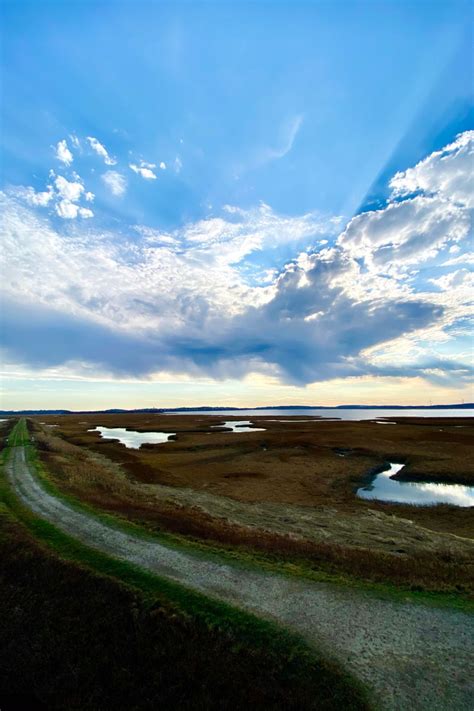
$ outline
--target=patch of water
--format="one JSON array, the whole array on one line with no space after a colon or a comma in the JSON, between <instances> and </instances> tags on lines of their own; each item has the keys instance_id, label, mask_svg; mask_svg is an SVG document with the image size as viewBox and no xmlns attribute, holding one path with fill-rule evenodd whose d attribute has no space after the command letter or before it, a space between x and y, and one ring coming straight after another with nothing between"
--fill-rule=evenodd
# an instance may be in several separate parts
<instances>
[{"instance_id":1,"label":"patch of water","mask_svg":"<svg viewBox=\"0 0 474 711\"><path fill-rule=\"evenodd\" d=\"M214 425L211 427L220 428L224 427L227 428L232 429L232 432L239 433L246 432L250 432L265 431L265 428L259 428L252 426L251 421L247 420L240 421L227 421L222 424L218 425Z\"/></svg>"},{"instance_id":2,"label":"patch of water","mask_svg":"<svg viewBox=\"0 0 474 711\"><path fill-rule=\"evenodd\" d=\"M278 410L270 408L260 409L212 411L169 411L165 413L169 415L212 416L238 416L249 417L253 416L276 417L317 417L325 419L356 420L374 420L381 417L423 417L427 418L434 417L474 417L474 408L439 408L425 409L421 408L405 409L388 408L359 408L355 409L335 408L302 408L301 410L288 408L282 408Z\"/></svg>"},{"instance_id":3,"label":"patch of water","mask_svg":"<svg viewBox=\"0 0 474 711\"><path fill-rule=\"evenodd\" d=\"M168 441L173 436L177 433L151 432L145 432L131 431L123 428L94 427L87 431L98 431L103 439L109 439L118 440L128 448L139 449L142 444L160 444Z\"/></svg>"},{"instance_id":4,"label":"patch of water","mask_svg":"<svg viewBox=\"0 0 474 711\"><path fill-rule=\"evenodd\" d=\"M292 420L274 419L270 419L269 422L291 423L301 423L314 422L314 419Z\"/></svg>"},{"instance_id":5,"label":"patch of water","mask_svg":"<svg viewBox=\"0 0 474 711\"><path fill-rule=\"evenodd\" d=\"M370 484L357 490L357 496L367 500L377 500L426 506L440 504L449 504L461 507L474 507L474 486L454 484L413 482L395 480L391 478L405 466L397 463L390 463L390 468L376 475Z\"/></svg>"}]
</instances>

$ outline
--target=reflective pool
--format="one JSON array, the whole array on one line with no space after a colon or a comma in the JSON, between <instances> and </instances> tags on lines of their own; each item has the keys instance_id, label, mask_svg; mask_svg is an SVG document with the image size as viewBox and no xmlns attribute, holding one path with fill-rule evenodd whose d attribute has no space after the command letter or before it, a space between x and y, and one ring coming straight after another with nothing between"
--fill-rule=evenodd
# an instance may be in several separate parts
<instances>
[{"instance_id":1,"label":"reflective pool","mask_svg":"<svg viewBox=\"0 0 474 711\"><path fill-rule=\"evenodd\" d=\"M138 449L143 444L160 444L168 441L173 436L177 433L151 432L140 432L127 430L122 428L94 427L87 431L98 431L103 439L109 439L118 440L128 448Z\"/></svg>"},{"instance_id":2,"label":"reflective pool","mask_svg":"<svg viewBox=\"0 0 474 711\"><path fill-rule=\"evenodd\" d=\"M251 421L247 421L227 421L222 424L218 425L214 425L211 427L220 428L224 427L227 428L232 429L233 432L240 433L245 432L249 432L266 431L262 428L253 427Z\"/></svg>"},{"instance_id":3,"label":"reflective pool","mask_svg":"<svg viewBox=\"0 0 474 711\"><path fill-rule=\"evenodd\" d=\"M474 506L474 486L455 484L432 483L399 481L391 478L403 468L404 464L390 463L390 468L376 475L370 484L357 490L357 496L367 500L376 500L421 505L449 504L461 507L469 507Z\"/></svg>"},{"instance_id":4,"label":"reflective pool","mask_svg":"<svg viewBox=\"0 0 474 711\"><path fill-rule=\"evenodd\" d=\"M232 409L221 411L206 410L172 411L166 411L167 415L214 416L224 417L229 416L261 416L273 418L300 417L310 417L327 419L356 420L374 420L378 418L405 417L422 417L426 418L437 417L447 418L452 417L474 417L474 408L435 408L425 409L421 408L407 409L397 409L389 408L357 408L353 409L339 408L274 408L239 410Z\"/></svg>"}]
</instances>

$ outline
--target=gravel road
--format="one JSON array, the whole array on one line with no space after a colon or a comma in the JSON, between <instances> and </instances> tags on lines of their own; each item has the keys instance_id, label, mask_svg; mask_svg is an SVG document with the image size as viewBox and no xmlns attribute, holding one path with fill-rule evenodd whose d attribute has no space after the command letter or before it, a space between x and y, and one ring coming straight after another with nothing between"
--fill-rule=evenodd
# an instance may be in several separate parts
<instances>
[{"instance_id":1,"label":"gravel road","mask_svg":"<svg viewBox=\"0 0 474 711\"><path fill-rule=\"evenodd\" d=\"M26 506L64 532L89 546L205 594L283 624L341 664L367 685L375 701L376 709L391 711L472 711L474 695L474 617L462 612L382 599L360 590L284 577L274 574L245 570L166 547L160 543L147 541L115 529L73 508L46 492L30 470L22 446L13 447L6 469L9 481Z\"/></svg>"}]
</instances>

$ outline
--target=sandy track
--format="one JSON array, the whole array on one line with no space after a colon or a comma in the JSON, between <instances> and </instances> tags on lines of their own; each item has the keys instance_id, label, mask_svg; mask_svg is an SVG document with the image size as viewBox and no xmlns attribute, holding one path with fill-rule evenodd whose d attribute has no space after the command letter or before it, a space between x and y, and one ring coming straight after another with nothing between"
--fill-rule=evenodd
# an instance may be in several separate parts
<instances>
[{"instance_id":1,"label":"sandy track","mask_svg":"<svg viewBox=\"0 0 474 711\"><path fill-rule=\"evenodd\" d=\"M369 687L375 699L377 709L404 711L471 711L474 694L474 617L461 612L379 599L362 591L333 585L286 578L278 575L245 570L208 560L124 533L77 511L45 491L32 474L26 460L24 447L13 448L6 470L10 482L21 500L34 512L52 523L59 529L89 546L215 598L222 600L283 624L338 661Z\"/></svg>"}]
</instances>

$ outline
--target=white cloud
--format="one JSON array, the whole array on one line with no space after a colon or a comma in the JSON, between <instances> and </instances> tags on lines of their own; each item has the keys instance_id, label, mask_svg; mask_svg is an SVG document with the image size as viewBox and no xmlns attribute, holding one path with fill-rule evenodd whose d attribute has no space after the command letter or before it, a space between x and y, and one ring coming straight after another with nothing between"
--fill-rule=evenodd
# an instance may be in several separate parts
<instances>
[{"instance_id":1,"label":"white cloud","mask_svg":"<svg viewBox=\"0 0 474 711\"><path fill-rule=\"evenodd\" d=\"M44 207L51 206L56 214L63 219L74 219L78 216L85 218L89 218L93 216L92 210L82 207L76 204L84 197L88 203L94 201L94 194L91 192L85 192L81 177L74 173L75 181L69 181L62 176L56 176L54 171L50 171L50 177L54 178L54 185L48 185L47 191L37 192L31 187L11 189L10 193L24 201L29 205L36 207Z\"/></svg>"},{"instance_id":2,"label":"white cloud","mask_svg":"<svg viewBox=\"0 0 474 711\"><path fill-rule=\"evenodd\" d=\"M62 199L73 202L77 202L81 197L84 191L84 187L82 183L78 181L74 182L68 180L62 176L57 176L54 182L57 192Z\"/></svg>"},{"instance_id":3,"label":"white cloud","mask_svg":"<svg viewBox=\"0 0 474 711\"><path fill-rule=\"evenodd\" d=\"M212 249L212 258L221 263L237 264L252 252L262 251L268 247L295 245L302 243L322 234L335 233L335 224L320 215L310 213L296 217L288 217L276 214L268 205L261 203L258 207L248 210L226 205L224 209L232 218L213 217L187 225L180 232L182 243L197 249L197 253L203 259L207 258Z\"/></svg>"},{"instance_id":4,"label":"white cloud","mask_svg":"<svg viewBox=\"0 0 474 711\"><path fill-rule=\"evenodd\" d=\"M109 170L104 174L102 175L102 179L105 184L109 189L113 195L119 197L123 195L126 191L127 183L125 177L121 174L116 171Z\"/></svg>"},{"instance_id":5,"label":"white cloud","mask_svg":"<svg viewBox=\"0 0 474 711\"><path fill-rule=\"evenodd\" d=\"M58 216L64 219L74 219L78 217L78 216L86 219L93 217L94 213L90 209L81 207L67 199L63 199L55 204L55 210Z\"/></svg>"},{"instance_id":6,"label":"white cloud","mask_svg":"<svg viewBox=\"0 0 474 711\"><path fill-rule=\"evenodd\" d=\"M396 174L389 183L395 196L403 196L421 191L427 194L435 194L452 202L460 204L466 207L474 207L473 165L474 161L474 131L467 131L457 136L455 141L439 151L434 152L414 167Z\"/></svg>"},{"instance_id":7,"label":"white cloud","mask_svg":"<svg viewBox=\"0 0 474 711\"><path fill-rule=\"evenodd\" d=\"M52 186L49 184L47 191L35 191L33 187L19 188L15 190L16 194L27 202L29 205L43 207L47 206L53 198L54 194Z\"/></svg>"},{"instance_id":8,"label":"white cloud","mask_svg":"<svg viewBox=\"0 0 474 711\"><path fill-rule=\"evenodd\" d=\"M63 163L68 166L73 162L73 156L67 145L66 140L62 140L57 143L56 150L56 158Z\"/></svg>"},{"instance_id":9,"label":"white cloud","mask_svg":"<svg viewBox=\"0 0 474 711\"><path fill-rule=\"evenodd\" d=\"M440 277L436 279L429 280L442 291L453 291L453 289L457 289L459 294L460 289L466 290L466 295L474 295L473 289L474 285L474 275L470 270L463 268Z\"/></svg>"},{"instance_id":10,"label":"white cloud","mask_svg":"<svg viewBox=\"0 0 474 711\"><path fill-rule=\"evenodd\" d=\"M358 214L349 223L339 239L339 245L353 255L363 259L368 267L377 271L403 274L406 267L434 257L445 244L461 240L468 235L470 222L468 211L456 204L437 197L427 197L420 195L414 198L388 204L384 209Z\"/></svg>"},{"instance_id":11,"label":"white cloud","mask_svg":"<svg viewBox=\"0 0 474 711\"><path fill-rule=\"evenodd\" d=\"M339 239L339 245L353 255L363 259L369 269L382 273L388 273L404 277L409 266L435 258L447 244L452 252L459 248L459 244L469 236L471 222L470 207L474 204L472 184L473 146L474 131L460 134L455 141L439 151L433 153L412 168L396 174L390 182L392 193L387 205L381 209L356 215L349 223Z\"/></svg>"},{"instance_id":12,"label":"white cloud","mask_svg":"<svg viewBox=\"0 0 474 711\"><path fill-rule=\"evenodd\" d=\"M161 161L159 165L160 169L165 170L167 169L166 163L163 161Z\"/></svg>"},{"instance_id":13,"label":"white cloud","mask_svg":"<svg viewBox=\"0 0 474 711\"><path fill-rule=\"evenodd\" d=\"M252 211L240 211L232 216L237 223L211 219L188 225L183 229L168 233L144 226L137 227L130 239L117 240L117 234L89 233L63 236L28 211L21 210L7 200L5 212L6 231L10 236L14 251L24 254L23 266L18 264L10 276L27 290L31 298L36 290L39 300L56 305L66 312L82 313L95 320L102 320L110 325L152 329L159 323L177 324L196 321L208 314L219 314L224 318L270 299L272 287L249 287L235 264L241 257L279 239L283 243L298 239L301 234L310 235L324 230L324 223L320 218L309 215L302 218L281 218L264 206ZM62 200L57 211L65 220L80 216L78 204ZM42 236L40 240L33 240L34 234Z\"/></svg>"},{"instance_id":14,"label":"white cloud","mask_svg":"<svg viewBox=\"0 0 474 711\"><path fill-rule=\"evenodd\" d=\"M129 164L130 169L140 176L145 179L151 180L155 180L157 177L151 168L156 166L153 164L148 164L142 161L139 166L133 163Z\"/></svg>"},{"instance_id":15,"label":"white cloud","mask_svg":"<svg viewBox=\"0 0 474 711\"><path fill-rule=\"evenodd\" d=\"M55 209L58 216L64 219L73 219L77 217L79 209L79 207L68 199L62 199L56 204Z\"/></svg>"},{"instance_id":16,"label":"white cloud","mask_svg":"<svg viewBox=\"0 0 474 711\"><path fill-rule=\"evenodd\" d=\"M79 207L79 215L83 218L89 218L93 217L94 214L93 211L88 208Z\"/></svg>"},{"instance_id":17,"label":"white cloud","mask_svg":"<svg viewBox=\"0 0 474 711\"><path fill-rule=\"evenodd\" d=\"M174 161L174 171L178 174L180 173L183 165L182 161L180 157L181 156L176 156L175 160Z\"/></svg>"},{"instance_id":18,"label":"white cloud","mask_svg":"<svg viewBox=\"0 0 474 711\"><path fill-rule=\"evenodd\" d=\"M110 372L141 375L162 370L240 377L251 371L270 372L287 381L302 383L364 373L364 363L358 356L360 350L430 323L434 308L414 297L409 298L366 277L355 261L333 249L313 255L303 254L298 261L289 265L269 287L249 287L233 262L238 242L246 235L246 251L254 250L281 227L288 235L298 231L298 225L268 212L268 208L253 213L239 212L239 228L230 239L235 245L229 250L223 224L187 225L178 245L159 244L159 233L153 241L118 240L116 235L85 231L63 235L33 215L9 203L3 212L6 224L5 274L4 290L10 299L18 299L18 284L22 284L21 302L34 304L46 325L50 319L53 332L58 321L66 323L73 336L61 350L62 363L74 360L109 368ZM211 234L206 243L192 242L189 237L207 233ZM36 362L34 339L29 339L33 344L26 362ZM361 291L355 296L350 287L357 282ZM55 362L57 349L52 346L50 351Z\"/></svg>"},{"instance_id":19,"label":"white cloud","mask_svg":"<svg viewBox=\"0 0 474 711\"><path fill-rule=\"evenodd\" d=\"M161 231L147 226L139 225L134 227L134 230L141 235L148 244L164 244L179 247L181 243L179 239Z\"/></svg>"},{"instance_id":20,"label":"white cloud","mask_svg":"<svg viewBox=\"0 0 474 711\"><path fill-rule=\"evenodd\" d=\"M283 124L280 130L279 142L275 148L270 148L265 150L261 160L267 160L280 159L287 155L291 150L297 135L303 122L303 115L295 115L287 122Z\"/></svg>"},{"instance_id":21,"label":"white cloud","mask_svg":"<svg viewBox=\"0 0 474 711\"><path fill-rule=\"evenodd\" d=\"M61 351L62 363L75 360L117 373L148 374L161 370L240 377L251 371L270 372L288 382L307 383L331 378L374 374L419 376L449 380L451 372L463 380L467 369L441 353L462 333L464 320L472 308L472 280L466 269L448 269L466 256L450 249L466 243L468 218L461 179L452 182L454 199L447 188L433 190L438 169L430 169L430 191L401 194L400 183L385 208L353 217L333 246L328 242L340 231L337 220L316 215L282 216L263 203L250 211L227 205L223 213L167 233L145 225L118 234L75 227L65 235L23 204L35 205L36 193L29 188L4 198L4 292L13 303L17 300L53 314L49 318L69 324L77 319L77 336ZM91 211L75 203L85 196L80 179L73 183L59 176L55 180L59 201L55 209L62 218L91 217ZM268 248L283 247L295 257L283 268L269 269ZM110 170L102 177L110 189L125 180L120 174ZM258 278L247 280L247 269L257 264ZM25 360L36 364L33 344ZM432 259L438 271L430 272L427 260ZM34 337L20 342L35 344ZM456 154L447 148L442 155ZM81 337L93 331L94 338ZM421 263L427 268L417 273Z\"/></svg>"},{"instance_id":22,"label":"white cloud","mask_svg":"<svg viewBox=\"0 0 474 711\"><path fill-rule=\"evenodd\" d=\"M470 264L474 265L474 253L464 253L445 261L440 265L444 267L462 265L468 265Z\"/></svg>"},{"instance_id":23,"label":"white cloud","mask_svg":"<svg viewBox=\"0 0 474 711\"><path fill-rule=\"evenodd\" d=\"M257 149L256 153L250 158L247 165L243 164L239 166L235 175L236 180L240 179L241 172L249 168L255 168L271 161L278 160L286 156L291 151L304 119L303 114L296 114L283 121L278 128L275 142L273 146L261 148Z\"/></svg>"},{"instance_id":24,"label":"white cloud","mask_svg":"<svg viewBox=\"0 0 474 711\"><path fill-rule=\"evenodd\" d=\"M91 147L99 156L103 158L106 165L114 165L118 162L111 157L105 147L94 137L87 137L87 141L88 141Z\"/></svg>"}]
</instances>

